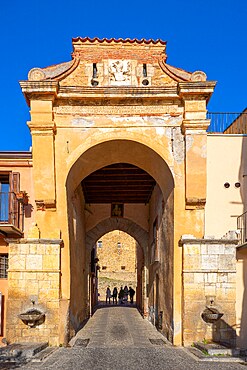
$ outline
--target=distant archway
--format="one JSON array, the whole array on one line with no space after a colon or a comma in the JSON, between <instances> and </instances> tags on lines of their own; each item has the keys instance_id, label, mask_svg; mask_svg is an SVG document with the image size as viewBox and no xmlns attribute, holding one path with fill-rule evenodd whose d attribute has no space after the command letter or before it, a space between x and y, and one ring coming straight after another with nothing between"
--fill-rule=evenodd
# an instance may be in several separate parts
<instances>
[{"instance_id":1,"label":"distant archway","mask_svg":"<svg viewBox=\"0 0 247 370\"><path fill-rule=\"evenodd\" d=\"M130 220L123 218L109 218L102 221L93 228L87 232L86 237L86 245L87 249L91 249L95 244L97 240L105 234L111 231L116 230L124 231L125 232L134 238L143 249L145 251L147 251L148 243L148 232L141 227L137 224Z\"/></svg>"}]
</instances>

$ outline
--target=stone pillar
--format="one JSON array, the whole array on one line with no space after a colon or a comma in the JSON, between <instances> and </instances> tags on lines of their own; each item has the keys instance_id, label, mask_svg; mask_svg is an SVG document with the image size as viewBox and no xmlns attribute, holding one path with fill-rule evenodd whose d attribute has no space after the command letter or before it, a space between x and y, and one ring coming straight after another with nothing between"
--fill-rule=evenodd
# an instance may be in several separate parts
<instances>
[{"instance_id":1,"label":"stone pillar","mask_svg":"<svg viewBox=\"0 0 247 370\"><path fill-rule=\"evenodd\" d=\"M31 121L27 122L32 135L33 178L35 199L38 210L52 209L52 210L56 209L56 187L55 164L55 148L54 144L56 129L53 112L53 104L57 94L58 88L58 81L37 81L36 70L30 71L29 77L29 81L24 81L20 82L22 90L26 95L29 100L30 108ZM44 228L48 228L47 223Z\"/></svg>"},{"instance_id":2,"label":"stone pillar","mask_svg":"<svg viewBox=\"0 0 247 370\"><path fill-rule=\"evenodd\" d=\"M56 195L55 172L55 155L54 146L55 124L53 118L52 108L53 110L52 95L49 100L44 101L36 100L31 100L31 116L32 120L28 123L32 136L33 171L34 181L35 201L38 209L55 208L56 206Z\"/></svg>"},{"instance_id":3,"label":"stone pillar","mask_svg":"<svg viewBox=\"0 0 247 370\"><path fill-rule=\"evenodd\" d=\"M190 345L194 342L205 339L220 342L227 343L232 346L235 346L236 331L235 333L236 315L236 246L238 243L238 239L198 239L191 237L183 236L180 244L183 249L183 311L183 343L185 346ZM202 314L206 307L215 307L219 312L224 314L220 320L214 323L207 323L202 319Z\"/></svg>"},{"instance_id":4,"label":"stone pillar","mask_svg":"<svg viewBox=\"0 0 247 370\"><path fill-rule=\"evenodd\" d=\"M186 209L193 209L204 208L206 200L206 181L207 171L206 167L207 149L207 140L206 131L210 123L210 120L206 119L206 104L215 87L215 82L210 81L206 82L206 75L202 72L197 71L192 76L192 82L179 82L179 94L183 100L184 104L184 117L182 125L182 130L185 136L185 193Z\"/></svg>"},{"instance_id":5,"label":"stone pillar","mask_svg":"<svg viewBox=\"0 0 247 370\"><path fill-rule=\"evenodd\" d=\"M61 331L60 325L65 325L63 319L60 315L60 280L61 276L60 267L60 260L62 240L30 239L18 239L20 240L9 239L9 262L8 279L9 285L7 307L6 330L6 338L9 343L18 342L49 342L50 345L57 346L64 340L60 341ZM45 321L41 324L34 327L30 327L22 322L18 315L34 308L45 314Z\"/></svg>"}]
</instances>

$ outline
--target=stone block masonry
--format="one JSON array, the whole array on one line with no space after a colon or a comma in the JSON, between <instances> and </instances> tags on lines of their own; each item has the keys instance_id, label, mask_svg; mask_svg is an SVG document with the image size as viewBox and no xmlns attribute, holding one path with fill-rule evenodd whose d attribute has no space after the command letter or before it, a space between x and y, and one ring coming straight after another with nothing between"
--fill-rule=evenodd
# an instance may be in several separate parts
<instances>
[{"instance_id":1,"label":"stone block masonry","mask_svg":"<svg viewBox=\"0 0 247 370\"><path fill-rule=\"evenodd\" d=\"M59 345L60 298L60 252L62 244L62 240L28 239L23 239L15 240L9 239L9 268L8 272L9 282L9 293L6 323L6 338L9 343L18 342L49 342L49 344L55 346ZM44 323L35 327L30 327L22 322L18 315L34 308L46 314Z\"/></svg>"},{"instance_id":2,"label":"stone block masonry","mask_svg":"<svg viewBox=\"0 0 247 370\"><path fill-rule=\"evenodd\" d=\"M238 239L197 239L196 238L183 236L180 243L183 249L183 270L182 274L183 280L183 345L190 345L196 341L205 340L225 343L235 347L236 334L235 330L236 326L236 246L238 243ZM202 314L206 307L211 307L216 308L219 312L224 314L221 319L213 323L206 323L202 318Z\"/></svg>"}]
</instances>

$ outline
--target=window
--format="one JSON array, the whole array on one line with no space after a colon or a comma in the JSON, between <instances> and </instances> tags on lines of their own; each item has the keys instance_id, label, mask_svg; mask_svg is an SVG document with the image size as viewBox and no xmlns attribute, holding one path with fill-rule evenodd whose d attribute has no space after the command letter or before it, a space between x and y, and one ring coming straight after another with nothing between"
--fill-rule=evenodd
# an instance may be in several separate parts
<instances>
[{"instance_id":1,"label":"window","mask_svg":"<svg viewBox=\"0 0 247 370\"><path fill-rule=\"evenodd\" d=\"M7 221L8 221L9 215L9 175L7 174L0 174L0 222Z\"/></svg>"},{"instance_id":2,"label":"window","mask_svg":"<svg viewBox=\"0 0 247 370\"><path fill-rule=\"evenodd\" d=\"M106 270L107 268L107 266L102 266L102 270Z\"/></svg>"},{"instance_id":3,"label":"window","mask_svg":"<svg viewBox=\"0 0 247 370\"><path fill-rule=\"evenodd\" d=\"M93 63L93 78L97 78L97 64L95 63Z\"/></svg>"},{"instance_id":4,"label":"window","mask_svg":"<svg viewBox=\"0 0 247 370\"><path fill-rule=\"evenodd\" d=\"M126 267L125 266L121 266L121 270L125 270Z\"/></svg>"},{"instance_id":5,"label":"window","mask_svg":"<svg viewBox=\"0 0 247 370\"><path fill-rule=\"evenodd\" d=\"M8 254L0 254L0 278L7 278L8 276L7 277L8 261Z\"/></svg>"},{"instance_id":6,"label":"window","mask_svg":"<svg viewBox=\"0 0 247 370\"><path fill-rule=\"evenodd\" d=\"M118 248L121 248L121 242L118 242L117 245Z\"/></svg>"},{"instance_id":7,"label":"window","mask_svg":"<svg viewBox=\"0 0 247 370\"><path fill-rule=\"evenodd\" d=\"M147 77L147 65L145 64L143 64L143 77Z\"/></svg>"},{"instance_id":8,"label":"window","mask_svg":"<svg viewBox=\"0 0 247 370\"><path fill-rule=\"evenodd\" d=\"M103 242L101 240L97 242L97 244L98 248L102 248Z\"/></svg>"}]
</instances>

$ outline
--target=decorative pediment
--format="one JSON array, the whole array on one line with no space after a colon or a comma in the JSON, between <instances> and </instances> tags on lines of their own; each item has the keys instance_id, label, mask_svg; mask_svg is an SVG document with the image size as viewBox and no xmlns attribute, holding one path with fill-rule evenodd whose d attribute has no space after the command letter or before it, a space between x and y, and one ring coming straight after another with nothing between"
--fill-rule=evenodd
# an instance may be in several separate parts
<instances>
[{"instance_id":1,"label":"decorative pediment","mask_svg":"<svg viewBox=\"0 0 247 370\"><path fill-rule=\"evenodd\" d=\"M129 39L105 39L93 38L95 39L77 37L72 39L73 50L71 61L43 68L35 68L31 69L28 75L28 81L21 81L21 86L28 102L32 98L32 94L35 94L37 99L39 93L43 94L53 94L54 97L60 95L63 88L70 89L70 96L72 97L72 89L90 89L89 94L103 93L105 95L106 91L102 92L101 89L107 89L107 91L113 89L118 89L120 94L120 89L142 89L141 95L147 93L151 96L157 93L156 89L172 89L176 88L178 93L181 89L179 84L188 83L195 85L206 82L207 76L203 71L188 72L182 69L174 67L166 63L167 58L166 51L166 42L161 40ZM54 100L50 95L45 98ZM148 92L144 93L146 87ZM52 91L50 86L52 83Z\"/></svg>"},{"instance_id":2,"label":"decorative pediment","mask_svg":"<svg viewBox=\"0 0 247 370\"><path fill-rule=\"evenodd\" d=\"M71 61L55 65L41 69L42 68L34 68L29 71L28 75L28 79L29 81L33 81L54 80L58 80L64 78L69 74L78 66L79 60L74 59Z\"/></svg>"}]
</instances>

